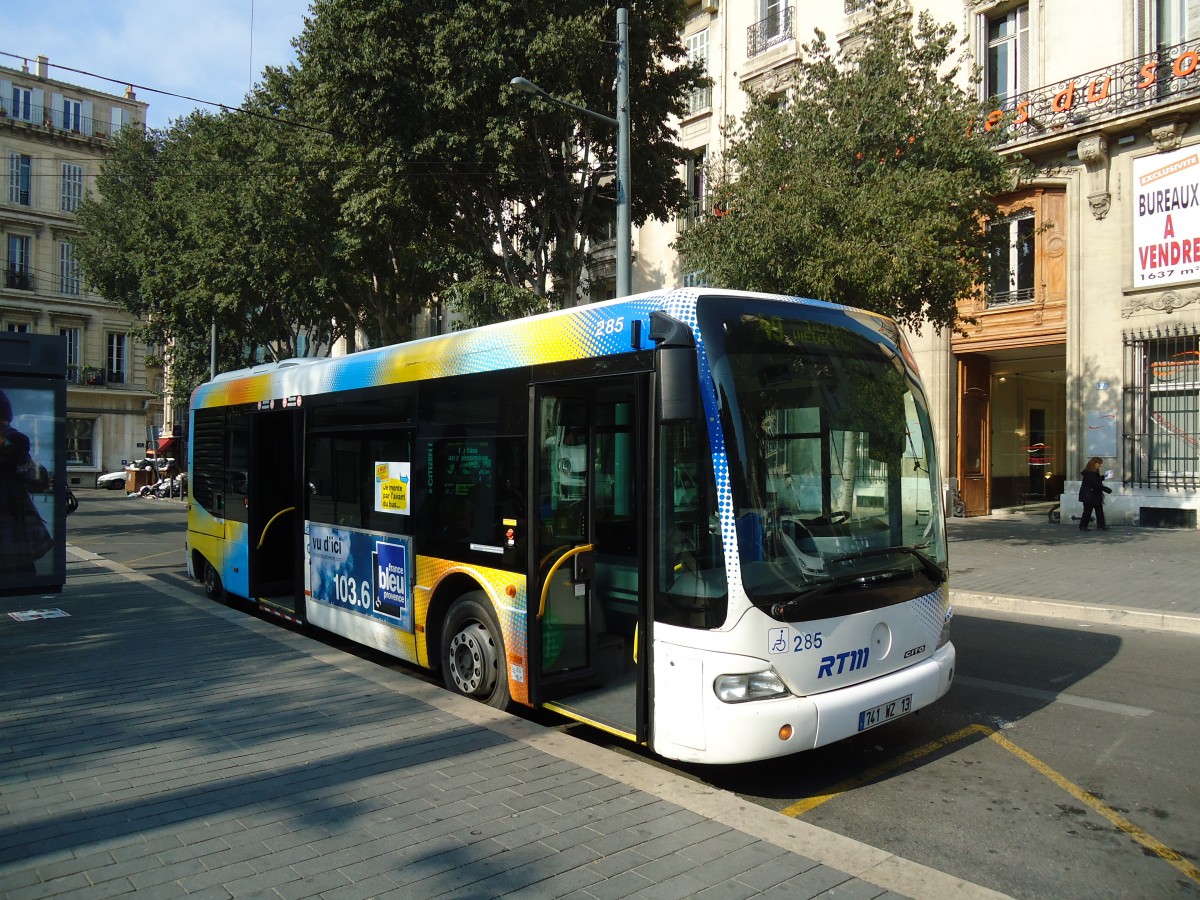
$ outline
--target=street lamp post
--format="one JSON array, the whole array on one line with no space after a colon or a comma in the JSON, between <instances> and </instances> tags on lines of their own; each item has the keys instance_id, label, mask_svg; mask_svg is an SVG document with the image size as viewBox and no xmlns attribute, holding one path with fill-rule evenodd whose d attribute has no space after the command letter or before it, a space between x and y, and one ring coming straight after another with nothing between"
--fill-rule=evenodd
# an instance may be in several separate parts
<instances>
[{"instance_id":1,"label":"street lamp post","mask_svg":"<svg viewBox=\"0 0 1200 900\"><path fill-rule=\"evenodd\" d=\"M628 91L629 84L628 31L627 9L620 8L616 11L618 42L617 78L616 82L617 110L615 118L552 96L531 81L522 77L515 77L509 82L512 88L573 110L617 129L616 228L616 297L624 297L632 294L631 273L630 157L630 125Z\"/></svg>"}]
</instances>

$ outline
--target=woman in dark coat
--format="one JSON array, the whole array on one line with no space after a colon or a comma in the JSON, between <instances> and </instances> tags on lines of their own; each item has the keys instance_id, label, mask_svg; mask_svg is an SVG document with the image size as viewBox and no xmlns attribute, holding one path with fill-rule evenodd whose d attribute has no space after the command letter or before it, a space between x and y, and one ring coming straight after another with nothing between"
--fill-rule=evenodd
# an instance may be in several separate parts
<instances>
[{"instance_id":1,"label":"woman in dark coat","mask_svg":"<svg viewBox=\"0 0 1200 900\"><path fill-rule=\"evenodd\" d=\"M0 576L15 575L32 575L36 573L36 561L46 554L53 544L47 529L28 493L29 475L37 470L30 457L30 442L27 436L11 426L13 415L11 403L4 391L0 390Z\"/></svg>"},{"instance_id":2,"label":"woman in dark coat","mask_svg":"<svg viewBox=\"0 0 1200 900\"><path fill-rule=\"evenodd\" d=\"M1097 457L1091 457L1081 474L1082 481L1079 493L1079 499L1083 505L1083 512L1079 527L1081 531L1088 531L1092 516L1094 511L1098 530L1107 530L1104 513L1104 494L1112 492L1104 483L1104 477L1099 470L1104 459Z\"/></svg>"}]
</instances>

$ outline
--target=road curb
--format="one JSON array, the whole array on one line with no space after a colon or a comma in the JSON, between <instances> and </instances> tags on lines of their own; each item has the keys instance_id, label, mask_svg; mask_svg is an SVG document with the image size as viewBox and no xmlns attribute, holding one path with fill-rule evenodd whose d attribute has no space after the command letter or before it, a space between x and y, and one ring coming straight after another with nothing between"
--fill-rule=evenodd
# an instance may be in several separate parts
<instances>
[{"instance_id":1,"label":"road curb","mask_svg":"<svg viewBox=\"0 0 1200 900\"><path fill-rule=\"evenodd\" d=\"M951 601L957 608L1022 614L1103 624L1108 624L1200 635L1200 616L1188 614L1174 614L1141 609L1099 606L1046 599L952 590Z\"/></svg>"}]
</instances>

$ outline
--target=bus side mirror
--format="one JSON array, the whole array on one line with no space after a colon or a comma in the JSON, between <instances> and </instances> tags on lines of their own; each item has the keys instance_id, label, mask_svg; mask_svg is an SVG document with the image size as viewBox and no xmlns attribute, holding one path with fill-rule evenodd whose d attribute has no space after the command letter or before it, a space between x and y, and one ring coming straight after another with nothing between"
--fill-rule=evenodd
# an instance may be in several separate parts
<instances>
[{"instance_id":1,"label":"bus side mirror","mask_svg":"<svg viewBox=\"0 0 1200 900\"><path fill-rule=\"evenodd\" d=\"M664 422L692 421L696 416L698 375L694 337L687 325L661 312L651 312L650 340L657 344L656 359L660 420Z\"/></svg>"}]
</instances>

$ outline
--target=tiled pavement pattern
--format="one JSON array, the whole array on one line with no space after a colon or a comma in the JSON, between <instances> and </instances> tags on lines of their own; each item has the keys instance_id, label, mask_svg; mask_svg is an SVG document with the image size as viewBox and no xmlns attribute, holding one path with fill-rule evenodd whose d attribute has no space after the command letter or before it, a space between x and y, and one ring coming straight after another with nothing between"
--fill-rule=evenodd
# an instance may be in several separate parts
<instances>
[{"instance_id":1,"label":"tiled pavement pattern","mask_svg":"<svg viewBox=\"0 0 1200 900\"><path fill-rule=\"evenodd\" d=\"M471 703L388 667L204 600L199 592L164 585L116 564L71 553L67 590L47 598L0 598L0 842L0 897L100 898L136 892L139 897L405 898L578 897L847 899L999 895L767 810L647 764ZM46 607L62 609L68 617L16 623L7 612Z\"/></svg>"}]
</instances>

